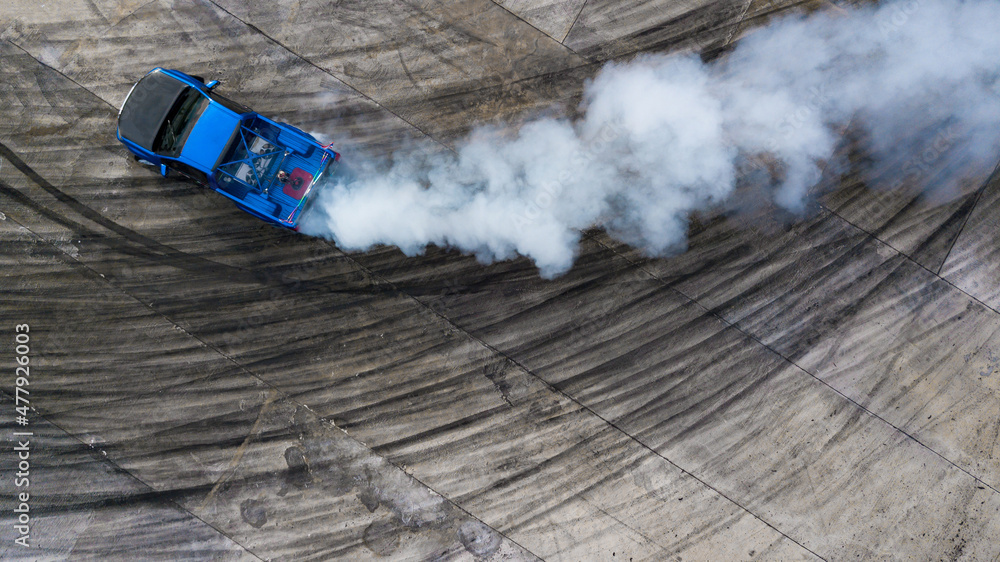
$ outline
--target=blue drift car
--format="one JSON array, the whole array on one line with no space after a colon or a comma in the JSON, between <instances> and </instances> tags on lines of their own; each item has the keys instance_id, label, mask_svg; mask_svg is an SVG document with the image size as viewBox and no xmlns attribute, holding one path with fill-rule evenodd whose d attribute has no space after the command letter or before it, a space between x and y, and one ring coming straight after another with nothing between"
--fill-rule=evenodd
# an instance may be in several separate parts
<instances>
[{"instance_id":1,"label":"blue drift car","mask_svg":"<svg viewBox=\"0 0 1000 562\"><path fill-rule=\"evenodd\" d=\"M243 210L273 224L297 230L298 222L319 180L339 159L339 154L306 133L292 126L270 120L243 106L219 95L214 90L219 81L205 83L203 79L174 70L155 68L136 83L123 103L118 118L117 137L140 162L159 167L161 175L167 176L175 171L230 198Z\"/></svg>"}]
</instances>

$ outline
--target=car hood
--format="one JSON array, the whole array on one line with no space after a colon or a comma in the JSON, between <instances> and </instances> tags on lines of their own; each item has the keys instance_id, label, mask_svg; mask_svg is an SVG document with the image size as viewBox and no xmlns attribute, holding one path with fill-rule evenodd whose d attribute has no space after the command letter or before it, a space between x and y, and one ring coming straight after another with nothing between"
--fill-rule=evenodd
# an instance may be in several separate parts
<instances>
[{"instance_id":1,"label":"car hood","mask_svg":"<svg viewBox=\"0 0 1000 562\"><path fill-rule=\"evenodd\" d=\"M148 150L152 150L155 138L164 120L178 98L190 86L160 71L153 71L141 79L133 88L123 105L119 114L118 125L119 135L135 143Z\"/></svg>"},{"instance_id":2,"label":"car hood","mask_svg":"<svg viewBox=\"0 0 1000 562\"><path fill-rule=\"evenodd\" d=\"M199 117L194 128L187 139L181 153L182 158L195 163L207 171L212 169L233 136L240 123L240 117L216 102L212 102Z\"/></svg>"}]
</instances>

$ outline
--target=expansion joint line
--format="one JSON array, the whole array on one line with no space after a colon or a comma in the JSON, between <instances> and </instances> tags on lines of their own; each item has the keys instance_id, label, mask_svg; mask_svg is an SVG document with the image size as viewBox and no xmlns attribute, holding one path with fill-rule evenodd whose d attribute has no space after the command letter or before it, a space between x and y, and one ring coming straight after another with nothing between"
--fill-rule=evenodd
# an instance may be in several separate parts
<instances>
[{"instance_id":1,"label":"expansion joint line","mask_svg":"<svg viewBox=\"0 0 1000 562\"><path fill-rule=\"evenodd\" d=\"M736 22L733 25L722 47L726 47L731 43L738 32L740 27L743 23L750 8L755 0L746 0L742 11Z\"/></svg>"},{"instance_id":2,"label":"expansion joint line","mask_svg":"<svg viewBox=\"0 0 1000 562\"><path fill-rule=\"evenodd\" d=\"M820 208L843 221L850 226L864 233L872 239L885 245L912 263L982 306L1000 316L1000 311L959 287L949 279L941 275L943 267L976 206L977 206L984 192L1000 171L1000 162L979 189L972 207L967 214L959 231L952 242L946 255L937 271L932 270L918 261L908 254L898 249L888 242L880 238L876 234L853 222L824 205L820 204Z\"/></svg>"},{"instance_id":3,"label":"expansion joint line","mask_svg":"<svg viewBox=\"0 0 1000 562\"><path fill-rule=\"evenodd\" d=\"M959 230L956 234L950 245L935 274L940 277L941 272L951 253L955 245L960 237L979 202L992 180L1000 170L1000 161L994 169L994 170L979 189L972 206L966 215Z\"/></svg>"},{"instance_id":4,"label":"expansion joint line","mask_svg":"<svg viewBox=\"0 0 1000 562\"><path fill-rule=\"evenodd\" d=\"M565 37L561 40L555 38L520 16L495 0L490 1L506 12L512 17L520 21L539 32L541 34L551 39L575 55L588 62L593 62L590 58L583 55L565 44L564 42L569 33L568 30ZM580 11L578 11L573 23L575 24L576 20L579 16L583 8L581 7Z\"/></svg>"},{"instance_id":5,"label":"expansion joint line","mask_svg":"<svg viewBox=\"0 0 1000 562\"><path fill-rule=\"evenodd\" d=\"M58 74L67 80L71 82L81 89L87 92L108 106L117 113L119 108L114 105L61 71L47 64L31 54L31 53L19 45L8 39L5 39L5 41L22 52L27 56L34 60L40 65Z\"/></svg>"},{"instance_id":6,"label":"expansion joint line","mask_svg":"<svg viewBox=\"0 0 1000 562\"><path fill-rule=\"evenodd\" d=\"M589 0L584 0L573 21L567 31L565 35L560 42L562 45L567 40L573 29L579 20L586 6L589 2Z\"/></svg>"}]
</instances>

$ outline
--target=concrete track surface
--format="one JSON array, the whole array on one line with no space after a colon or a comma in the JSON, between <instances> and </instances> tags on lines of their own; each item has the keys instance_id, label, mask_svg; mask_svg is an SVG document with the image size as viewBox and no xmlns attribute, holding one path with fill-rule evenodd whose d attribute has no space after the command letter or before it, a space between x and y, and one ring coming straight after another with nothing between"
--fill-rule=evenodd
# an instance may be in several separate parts
<instances>
[{"instance_id":1,"label":"concrete track surface","mask_svg":"<svg viewBox=\"0 0 1000 562\"><path fill-rule=\"evenodd\" d=\"M583 83L605 60L625 60L639 52L693 51L714 58L781 10L841 9L829 4L755 0L6 0L0 8L0 331L3 340L0 556L5 559L174 560L484 559L609 560L1000 560L1000 179L947 151L923 162L916 182L936 182L962 175L964 189L946 201L929 201L910 190L886 190L907 162L856 168L817 187L815 211L789 225L763 217L701 217L691 226L691 250L671 259L650 259L597 231L587 233L572 272L548 282L524 259L488 265L441 248L411 259L391 247L346 254L328 242L269 227L189 183L161 178L133 161L114 137L116 110L135 79L157 64L224 81L220 91L272 117L384 152L414 140L451 146L476 123L508 123L578 102ZM31 324L30 551L14 543L15 470L14 325Z\"/></svg>"}]
</instances>

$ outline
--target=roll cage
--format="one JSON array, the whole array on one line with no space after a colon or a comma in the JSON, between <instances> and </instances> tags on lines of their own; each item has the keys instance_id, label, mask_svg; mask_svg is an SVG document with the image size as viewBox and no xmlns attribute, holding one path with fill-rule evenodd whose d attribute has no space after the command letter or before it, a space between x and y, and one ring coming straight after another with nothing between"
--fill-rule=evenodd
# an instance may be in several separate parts
<instances>
[{"instance_id":1,"label":"roll cage","mask_svg":"<svg viewBox=\"0 0 1000 562\"><path fill-rule=\"evenodd\" d=\"M277 139L265 137L262 131L252 129L241 123L234 135L230 148L226 150L216 168L221 175L220 182L229 183L226 178L240 182L263 193L267 192L271 178L280 165L287 152L278 145Z\"/></svg>"}]
</instances>

